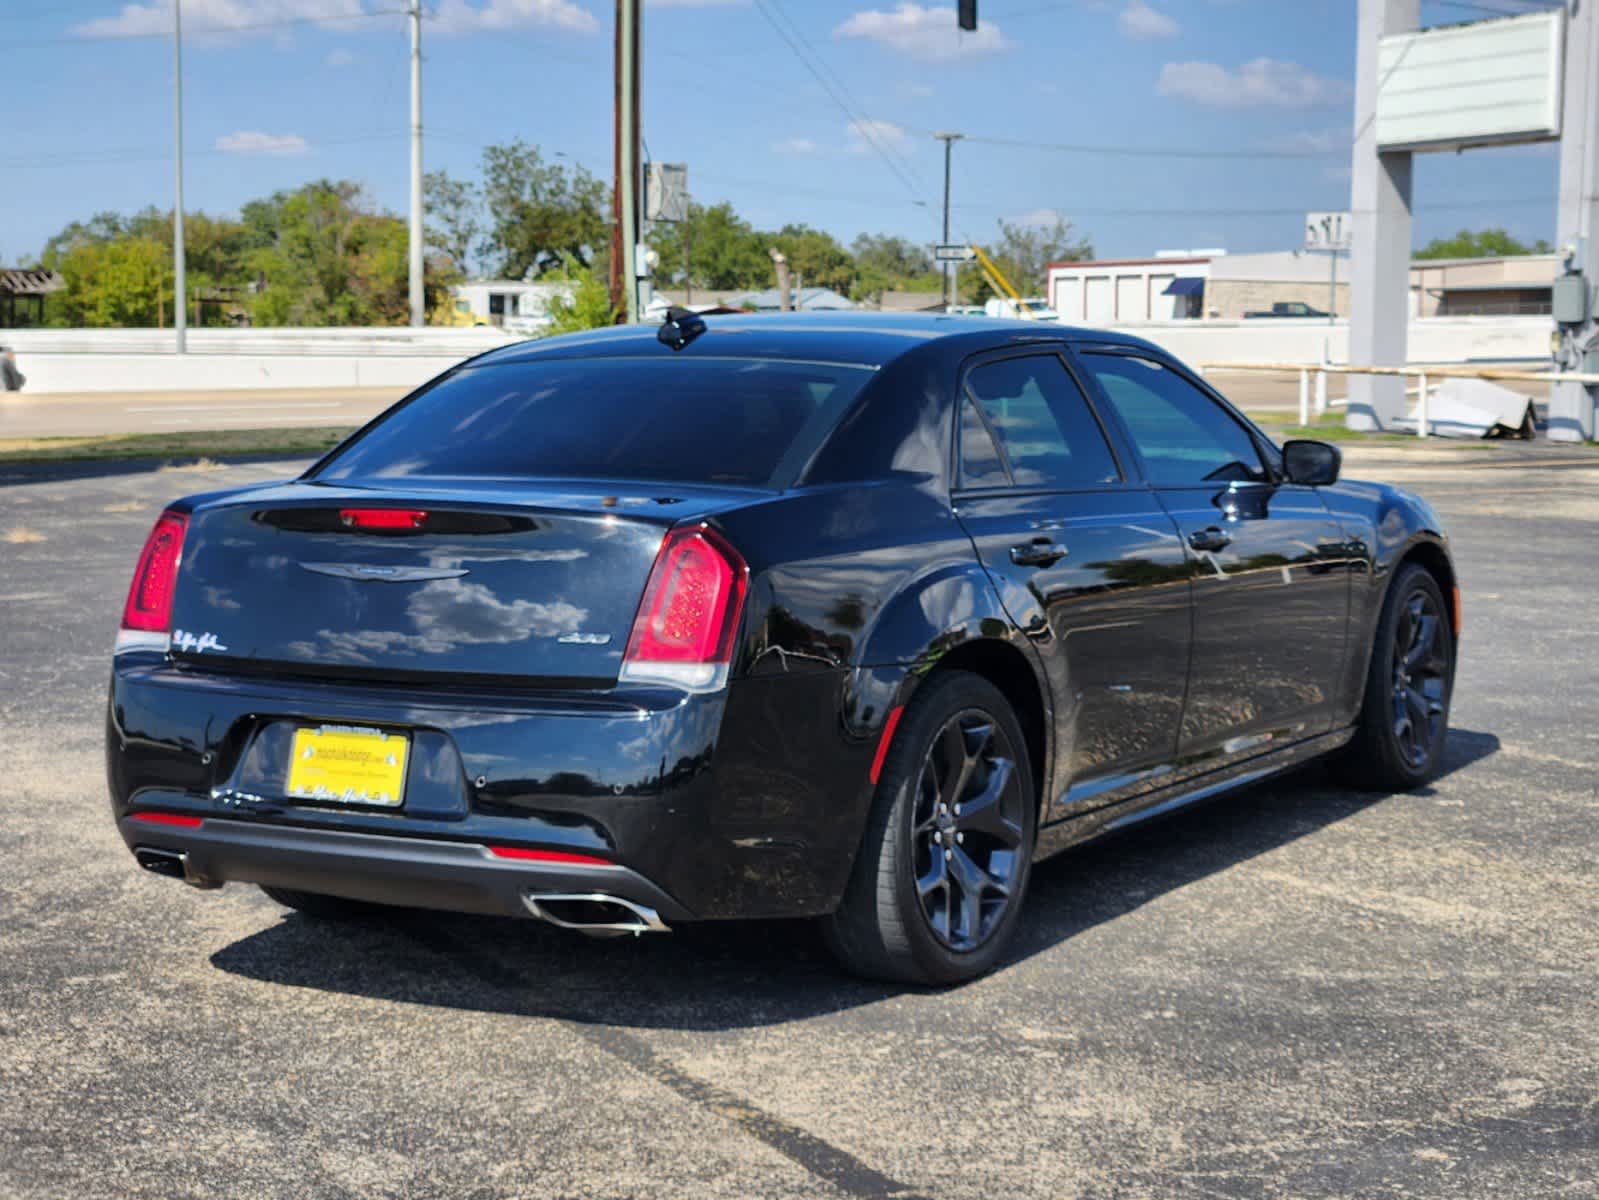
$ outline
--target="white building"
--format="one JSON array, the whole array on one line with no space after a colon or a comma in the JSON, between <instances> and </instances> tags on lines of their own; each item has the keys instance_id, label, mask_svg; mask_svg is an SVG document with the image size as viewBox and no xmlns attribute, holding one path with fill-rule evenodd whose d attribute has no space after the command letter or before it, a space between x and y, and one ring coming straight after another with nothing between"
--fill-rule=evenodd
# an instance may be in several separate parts
<instances>
[{"instance_id":1,"label":"white building","mask_svg":"<svg viewBox=\"0 0 1599 1200\"><path fill-rule=\"evenodd\" d=\"M1104 325L1177 320L1201 317L1204 283L1211 273L1212 263L1226 254L1223 250L1163 251L1151 258L1055 263L1049 266L1047 299L1064 324Z\"/></svg>"},{"instance_id":2,"label":"white building","mask_svg":"<svg viewBox=\"0 0 1599 1200\"><path fill-rule=\"evenodd\" d=\"M458 325L481 324L507 328L517 332L536 332L548 323L548 303L556 295L571 297L575 286L570 282L540 282L501 280L471 281L453 286L451 292L454 309L453 323Z\"/></svg>"}]
</instances>

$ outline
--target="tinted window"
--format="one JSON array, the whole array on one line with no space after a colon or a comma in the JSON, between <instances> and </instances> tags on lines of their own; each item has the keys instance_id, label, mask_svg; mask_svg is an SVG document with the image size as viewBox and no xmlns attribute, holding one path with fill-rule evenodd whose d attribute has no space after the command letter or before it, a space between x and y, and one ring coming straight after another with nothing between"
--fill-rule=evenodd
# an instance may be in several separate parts
<instances>
[{"instance_id":1,"label":"tinted window","mask_svg":"<svg viewBox=\"0 0 1599 1200\"><path fill-rule=\"evenodd\" d=\"M757 360L590 359L490 365L469 369L443 381L389 416L323 467L318 478L391 477L582 477L769 485L813 448L871 376L867 368Z\"/></svg>"},{"instance_id":2,"label":"tinted window","mask_svg":"<svg viewBox=\"0 0 1599 1200\"><path fill-rule=\"evenodd\" d=\"M972 369L967 380L968 391L980 402L1004 452L1017 486L1065 486L1112 482L1120 478L1112 454L1087 401L1060 359L1050 354L997 360Z\"/></svg>"},{"instance_id":3,"label":"tinted window","mask_svg":"<svg viewBox=\"0 0 1599 1200\"><path fill-rule=\"evenodd\" d=\"M1005 486L1010 483L1010 478L1001 460L993 439L971 399L967 397L962 404L962 419L960 431L960 486L975 488Z\"/></svg>"},{"instance_id":4,"label":"tinted window","mask_svg":"<svg viewBox=\"0 0 1599 1200\"><path fill-rule=\"evenodd\" d=\"M1088 370L1095 376L1128 429L1153 482L1179 483L1265 479L1259 450L1247 430L1220 405L1182 377L1152 361L1130 356L1085 354L1083 360Z\"/></svg>"}]
</instances>

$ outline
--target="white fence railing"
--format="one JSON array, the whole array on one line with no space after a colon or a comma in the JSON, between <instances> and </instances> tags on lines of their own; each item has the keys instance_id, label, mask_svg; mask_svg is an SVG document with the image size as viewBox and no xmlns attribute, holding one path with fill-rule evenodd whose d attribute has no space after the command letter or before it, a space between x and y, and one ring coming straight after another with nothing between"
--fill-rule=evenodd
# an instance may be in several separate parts
<instances>
[{"instance_id":1,"label":"white fence railing","mask_svg":"<svg viewBox=\"0 0 1599 1200\"><path fill-rule=\"evenodd\" d=\"M1417 437L1429 437L1428 394L1431 380L1452 378L1548 383L1565 382L1599 385L1599 373L1535 371L1504 367L1476 367L1454 364L1412 364L1400 367L1323 363L1264 362L1208 362L1201 365L1201 371L1263 372L1276 374L1297 373L1299 378L1299 419L1301 425L1309 425L1313 409L1317 416L1328 410L1327 378L1330 374L1394 376L1418 379ZM1312 375L1314 379L1314 403L1312 399Z\"/></svg>"}]
</instances>

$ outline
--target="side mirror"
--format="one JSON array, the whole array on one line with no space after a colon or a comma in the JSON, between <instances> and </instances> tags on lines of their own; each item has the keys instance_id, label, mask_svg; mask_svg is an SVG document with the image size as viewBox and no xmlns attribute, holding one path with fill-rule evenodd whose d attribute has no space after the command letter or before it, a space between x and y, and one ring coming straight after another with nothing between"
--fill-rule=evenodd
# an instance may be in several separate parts
<instances>
[{"instance_id":1,"label":"side mirror","mask_svg":"<svg viewBox=\"0 0 1599 1200\"><path fill-rule=\"evenodd\" d=\"M1330 485L1338 481L1341 465L1341 452L1336 446L1320 441L1300 439L1285 442L1282 447L1283 472L1288 482L1308 486Z\"/></svg>"}]
</instances>

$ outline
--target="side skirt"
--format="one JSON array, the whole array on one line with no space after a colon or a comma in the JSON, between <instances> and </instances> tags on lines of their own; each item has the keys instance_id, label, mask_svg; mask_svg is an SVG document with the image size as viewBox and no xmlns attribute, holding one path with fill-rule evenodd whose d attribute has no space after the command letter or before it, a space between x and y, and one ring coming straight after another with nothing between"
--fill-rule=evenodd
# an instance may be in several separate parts
<instances>
[{"instance_id":1,"label":"side skirt","mask_svg":"<svg viewBox=\"0 0 1599 1200\"><path fill-rule=\"evenodd\" d=\"M1035 863L1093 838L1180 810L1188 806L1269 778L1340 748L1352 739L1356 730L1352 727L1311 738L1229 767L1224 770L1134 798L1122 804L1114 805L1044 826L1039 830L1034 859Z\"/></svg>"}]
</instances>

